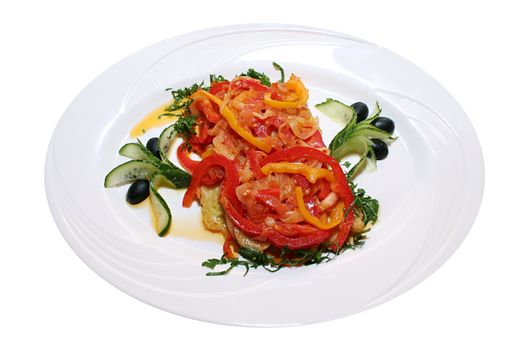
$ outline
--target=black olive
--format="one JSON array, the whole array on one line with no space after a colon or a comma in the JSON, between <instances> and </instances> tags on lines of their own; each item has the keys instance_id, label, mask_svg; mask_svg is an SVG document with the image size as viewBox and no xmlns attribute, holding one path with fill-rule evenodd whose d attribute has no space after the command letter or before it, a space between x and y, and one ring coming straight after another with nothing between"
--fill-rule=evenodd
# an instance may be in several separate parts
<instances>
[{"instance_id":1,"label":"black olive","mask_svg":"<svg viewBox=\"0 0 525 350\"><path fill-rule=\"evenodd\" d=\"M366 119L368 116L369 110L366 104L362 102L357 102L351 105L352 109L353 108L357 115L357 122L359 122Z\"/></svg>"},{"instance_id":2,"label":"black olive","mask_svg":"<svg viewBox=\"0 0 525 350\"><path fill-rule=\"evenodd\" d=\"M127 192L126 199L130 204L137 204L141 202L146 199L149 195L149 180L139 179L132 183Z\"/></svg>"},{"instance_id":3,"label":"black olive","mask_svg":"<svg viewBox=\"0 0 525 350\"><path fill-rule=\"evenodd\" d=\"M158 137L154 137L150 139L149 139L146 145L147 149L152 153L158 158L160 159L159 143L159 139Z\"/></svg>"},{"instance_id":4,"label":"black olive","mask_svg":"<svg viewBox=\"0 0 525 350\"><path fill-rule=\"evenodd\" d=\"M370 139L373 143L372 147L376 157L376 160L381 160L385 159L388 155L389 151L388 146L386 143L379 139ZM370 153L368 155L370 158Z\"/></svg>"},{"instance_id":5,"label":"black olive","mask_svg":"<svg viewBox=\"0 0 525 350\"><path fill-rule=\"evenodd\" d=\"M384 131L391 134L394 130L395 128L395 124L393 120L389 118L385 117L378 117L378 118L372 121L371 124Z\"/></svg>"}]
</instances>

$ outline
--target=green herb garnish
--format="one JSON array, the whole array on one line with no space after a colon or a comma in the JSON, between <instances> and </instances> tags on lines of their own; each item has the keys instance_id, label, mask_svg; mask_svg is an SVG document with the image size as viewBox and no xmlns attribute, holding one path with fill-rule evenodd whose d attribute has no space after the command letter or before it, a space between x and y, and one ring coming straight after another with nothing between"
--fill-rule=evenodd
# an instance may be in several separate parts
<instances>
[{"instance_id":1,"label":"green herb garnish","mask_svg":"<svg viewBox=\"0 0 525 350\"><path fill-rule=\"evenodd\" d=\"M172 95L173 101L164 111L171 112L182 109L187 109L192 101L189 97L199 89L203 87L203 81L199 84L196 83L188 87L177 89L167 88L166 91L170 91Z\"/></svg>"},{"instance_id":2,"label":"green herb garnish","mask_svg":"<svg viewBox=\"0 0 525 350\"><path fill-rule=\"evenodd\" d=\"M167 88L166 91L170 91L172 95L173 99L177 101L182 99L187 98L190 96L203 86L203 81L199 84L195 83L188 87L177 89Z\"/></svg>"},{"instance_id":3,"label":"green herb garnish","mask_svg":"<svg viewBox=\"0 0 525 350\"><path fill-rule=\"evenodd\" d=\"M227 274L236 267L241 266L246 269L244 276L248 273L251 268L255 269L261 267L270 272L275 272L284 267L296 267L308 265L315 265L327 262L348 249L354 250L363 246L366 239L366 232L369 230L365 230L350 237L343 247L339 247L334 251L330 243L326 244L315 249L291 250L284 248L274 255L269 255L253 249L242 247L239 250L240 258L230 259L223 256L219 259L215 258L209 259L203 262L202 266L213 270L218 266L229 266L225 269L220 271L212 271L205 274L208 276L221 276Z\"/></svg>"},{"instance_id":4,"label":"green herb garnish","mask_svg":"<svg viewBox=\"0 0 525 350\"><path fill-rule=\"evenodd\" d=\"M284 70L278 63L274 62L272 62L273 68L279 71L280 71L280 78L279 82L283 83L285 78L285 75Z\"/></svg>"},{"instance_id":5,"label":"green herb garnish","mask_svg":"<svg viewBox=\"0 0 525 350\"><path fill-rule=\"evenodd\" d=\"M213 83L223 82L227 80L221 75L210 74L209 78L210 80L210 86Z\"/></svg>"},{"instance_id":6,"label":"green herb garnish","mask_svg":"<svg viewBox=\"0 0 525 350\"><path fill-rule=\"evenodd\" d=\"M260 81L262 85L269 86L271 86L271 82L269 77L264 73L258 72L253 69L253 68L249 68L246 73L241 73L240 76L247 76L256 79Z\"/></svg>"},{"instance_id":7,"label":"green herb garnish","mask_svg":"<svg viewBox=\"0 0 525 350\"><path fill-rule=\"evenodd\" d=\"M191 115L186 115L188 116L183 116L178 118L177 120L174 124L174 131L179 135L185 139L187 141L192 137L190 136L196 135L195 127L196 123L196 117Z\"/></svg>"},{"instance_id":8,"label":"green herb garnish","mask_svg":"<svg viewBox=\"0 0 525 350\"><path fill-rule=\"evenodd\" d=\"M354 195L354 201L353 205L355 208L363 213L363 224L366 226L370 221L373 225L376 223L378 218L379 204L378 200L373 198L366 194L365 190L361 188L357 188L357 185L351 182L350 185Z\"/></svg>"},{"instance_id":9,"label":"green herb garnish","mask_svg":"<svg viewBox=\"0 0 525 350\"><path fill-rule=\"evenodd\" d=\"M356 184L352 182L353 176L356 169L359 168L360 164L364 159L360 159L358 163L352 167L351 162L345 161L342 165L347 168L351 168L346 174L347 181L352 191L354 196L354 200L353 204L349 210L353 208L363 213L363 222L365 226L370 222L373 224L375 224L378 218L379 205L379 201L373 198L366 194L365 190L361 188L357 188Z\"/></svg>"}]
</instances>

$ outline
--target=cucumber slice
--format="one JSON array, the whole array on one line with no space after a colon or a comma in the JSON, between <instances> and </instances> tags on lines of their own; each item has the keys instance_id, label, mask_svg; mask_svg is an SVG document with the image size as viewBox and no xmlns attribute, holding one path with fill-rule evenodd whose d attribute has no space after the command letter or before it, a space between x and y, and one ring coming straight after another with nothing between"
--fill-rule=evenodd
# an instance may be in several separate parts
<instances>
[{"instance_id":1,"label":"cucumber slice","mask_svg":"<svg viewBox=\"0 0 525 350\"><path fill-rule=\"evenodd\" d=\"M171 145L177 136L177 135L174 123L173 125L169 126L163 130L159 137L159 150L162 160L168 164L174 166L172 162L168 158L168 156Z\"/></svg>"},{"instance_id":2,"label":"cucumber slice","mask_svg":"<svg viewBox=\"0 0 525 350\"><path fill-rule=\"evenodd\" d=\"M360 174L362 170L364 170L367 166L368 161L367 160L367 155L365 155L360 158L360 160L347 172L346 176L348 180L352 181L354 180L356 176ZM374 162L375 160L375 155L374 157Z\"/></svg>"},{"instance_id":3,"label":"cucumber slice","mask_svg":"<svg viewBox=\"0 0 525 350\"><path fill-rule=\"evenodd\" d=\"M158 167L153 164L140 160L131 160L116 167L107 174L104 181L104 187L114 187L122 185L128 183L132 182L138 179L149 179L153 173L158 172Z\"/></svg>"},{"instance_id":4,"label":"cucumber slice","mask_svg":"<svg viewBox=\"0 0 525 350\"><path fill-rule=\"evenodd\" d=\"M126 157L137 160L141 160L153 163L157 165L161 165L161 161L152 153L137 139L138 143L130 143L126 144L119 149L119 154Z\"/></svg>"},{"instance_id":5,"label":"cucumber slice","mask_svg":"<svg viewBox=\"0 0 525 350\"><path fill-rule=\"evenodd\" d=\"M161 164L160 169L162 173L170 182L175 189L187 188L190 184L192 178L190 174L179 168L174 165Z\"/></svg>"},{"instance_id":6,"label":"cucumber slice","mask_svg":"<svg viewBox=\"0 0 525 350\"><path fill-rule=\"evenodd\" d=\"M357 135L350 138L345 142L338 147L331 151L331 156L335 158L335 159L339 161L345 156L349 154L358 154L362 156L366 156L370 148L372 141L366 137Z\"/></svg>"},{"instance_id":7,"label":"cucumber slice","mask_svg":"<svg viewBox=\"0 0 525 350\"><path fill-rule=\"evenodd\" d=\"M373 125L369 124L358 124L352 134L352 136L356 135L363 136L371 138L376 138L384 140L393 139L391 135L387 132L378 128Z\"/></svg>"},{"instance_id":8,"label":"cucumber slice","mask_svg":"<svg viewBox=\"0 0 525 350\"><path fill-rule=\"evenodd\" d=\"M369 124L373 121L379 117L382 112L382 108L378 102L376 100L375 106L375 110L373 114L368 118L362 121L361 123L365 124Z\"/></svg>"},{"instance_id":9,"label":"cucumber slice","mask_svg":"<svg viewBox=\"0 0 525 350\"><path fill-rule=\"evenodd\" d=\"M314 105L318 110L325 114L333 120L342 124L349 125L355 125L357 118L357 116L353 108L339 101L329 98L325 102Z\"/></svg>"},{"instance_id":10,"label":"cucumber slice","mask_svg":"<svg viewBox=\"0 0 525 350\"><path fill-rule=\"evenodd\" d=\"M163 237L168 234L171 224L172 218L170 210L167 204L158 192L158 187L165 184L171 185L171 183L165 176L160 173L156 173L151 177L150 184L150 198L151 206L154 217L155 227L157 232L160 237Z\"/></svg>"},{"instance_id":11,"label":"cucumber slice","mask_svg":"<svg viewBox=\"0 0 525 350\"><path fill-rule=\"evenodd\" d=\"M339 132L336 135L332 140L329 145L329 148L331 152L335 151L336 149L340 147L351 138L356 126L350 123L346 126Z\"/></svg>"},{"instance_id":12,"label":"cucumber slice","mask_svg":"<svg viewBox=\"0 0 525 350\"><path fill-rule=\"evenodd\" d=\"M191 175L176 166L168 160L166 156L164 162L159 159L152 153L138 140L138 143L129 143L125 145L119 150L119 154L134 159L154 164L166 177L172 184L174 188L187 188L191 181Z\"/></svg>"}]
</instances>

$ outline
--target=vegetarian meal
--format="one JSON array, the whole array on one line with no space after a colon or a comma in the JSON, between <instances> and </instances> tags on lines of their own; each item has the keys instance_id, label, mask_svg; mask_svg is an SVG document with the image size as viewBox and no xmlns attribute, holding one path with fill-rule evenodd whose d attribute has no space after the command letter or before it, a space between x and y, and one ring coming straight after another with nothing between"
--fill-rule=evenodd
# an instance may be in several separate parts
<instances>
[{"instance_id":1,"label":"vegetarian meal","mask_svg":"<svg viewBox=\"0 0 525 350\"><path fill-rule=\"evenodd\" d=\"M182 206L186 208L200 203L205 229L224 236L223 255L203 262L203 266L212 269L207 275L224 275L239 265L247 269L261 267L273 272L282 268L315 264L328 261L344 251L362 246L368 232L378 219L379 203L354 184L354 179L366 167L375 168L376 161L387 157L395 126L392 119L382 116L379 104L371 114L366 104L358 101L350 106L331 98L315 106L319 112L342 123L344 127L326 147L317 119L308 107L309 93L302 80L293 74L285 81L285 72L276 62L272 65L280 74L280 79L272 83L267 75L251 69L228 80L220 75L211 75L208 87L203 83L180 89L167 89L172 95L172 101L144 119L132 129L131 136L141 136L147 128L168 125L157 137L152 138L144 145L140 140L123 146L118 153L131 159L110 171L105 179L105 187L112 187L130 183L126 199L131 204L137 204L149 197L156 231L160 237L168 234L172 223L170 207L158 192L160 186L185 190ZM175 151L180 167L170 158L170 149L177 140L182 140ZM354 165L342 159L351 154L360 156Z\"/></svg>"}]
</instances>

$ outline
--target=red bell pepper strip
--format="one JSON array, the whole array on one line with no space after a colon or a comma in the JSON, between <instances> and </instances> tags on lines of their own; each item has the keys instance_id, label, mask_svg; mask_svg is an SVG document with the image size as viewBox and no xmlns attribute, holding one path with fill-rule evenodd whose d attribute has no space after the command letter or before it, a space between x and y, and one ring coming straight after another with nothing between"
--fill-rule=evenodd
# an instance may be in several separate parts
<instances>
[{"instance_id":1,"label":"red bell pepper strip","mask_svg":"<svg viewBox=\"0 0 525 350\"><path fill-rule=\"evenodd\" d=\"M301 159L314 159L329 165L334 174L336 181L333 185L334 191L342 197L347 211L346 217L340 225L338 234L336 238L336 247L332 247L333 250L339 249L343 246L347 239L354 219L354 215L353 210L350 209L354 200L353 194L348 185L346 177L339 164L334 158L314 148L306 147L293 147L270 154L259 162L261 167L267 164L285 161L295 161Z\"/></svg>"},{"instance_id":2,"label":"red bell pepper strip","mask_svg":"<svg viewBox=\"0 0 525 350\"><path fill-rule=\"evenodd\" d=\"M329 231L318 230L313 228L311 233L303 235L299 237L288 237L284 234L262 223L255 223L245 218L234 206L229 195L231 195L231 191L226 191L227 186L225 185L221 194L221 204L234 225L256 240L268 240L273 245L279 248L283 248L285 247L291 250L305 249L317 246L324 241L330 236L331 232Z\"/></svg>"},{"instance_id":3,"label":"red bell pepper strip","mask_svg":"<svg viewBox=\"0 0 525 350\"><path fill-rule=\"evenodd\" d=\"M236 258L236 255L233 250L232 247L233 246L237 247L237 243L236 242L229 231L225 231L224 236L225 240L223 244L223 252L226 257L230 259L232 259Z\"/></svg>"},{"instance_id":4,"label":"red bell pepper strip","mask_svg":"<svg viewBox=\"0 0 525 350\"><path fill-rule=\"evenodd\" d=\"M260 161L260 166L263 167L267 164L285 161L292 162L304 158L317 160L330 166L334 175L336 180L335 184L336 190L342 197L347 199L349 203L353 203L353 195L347 183L347 179L338 162L330 156L314 148L300 146L302 147L295 147L286 149L272 153Z\"/></svg>"},{"instance_id":5,"label":"red bell pepper strip","mask_svg":"<svg viewBox=\"0 0 525 350\"><path fill-rule=\"evenodd\" d=\"M177 149L177 157L179 161L184 168L191 173L193 173L194 168L199 164L199 161L194 160L190 159L188 155L188 151L186 143L182 143Z\"/></svg>"},{"instance_id":6,"label":"red bell pepper strip","mask_svg":"<svg viewBox=\"0 0 525 350\"><path fill-rule=\"evenodd\" d=\"M246 153L248 159L250 164L250 168L252 171L256 179L260 179L264 177L266 176L261 172L261 168L259 164L259 161L258 156L255 150L253 149L249 149Z\"/></svg>"},{"instance_id":7,"label":"red bell pepper strip","mask_svg":"<svg viewBox=\"0 0 525 350\"><path fill-rule=\"evenodd\" d=\"M202 183L203 179L208 173L212 167L223 167L225 174L221 193L227 196L236 210L242 212L242 206L235 193L235 189L239 184L239 178L237 170L231 161L225 157L215 154L213 154L202 160L194 169L191 182L183 198L183 207L190 207L197 194L198 188Z\"/></svg>"},{"instance_id":8,"label":"red bell pepper strip","mask_svg":"<svg viewBox=\"0 0 525 350\"><path fill-rule=\"evenodd\" d=\"M331 192L330 183L327 181L323 179L322 178L319 182L319 191L317 194L318 199L321 201L325 199L330 193Z\"/></svg>"},{"instance_id":9,"label":"red bell pepper strip","mask_svg":"<svg viewBox=\"0 0 525 350\"><path fill-rule=\"evenodd\" d=\"M273 245L280 248L287 248L293 250L306 249L318 246L330 236L331 232L319 230L312 234L296 237L289 237L284 235L276 230L272 230L268 235L268 241Z\"/></svg>"},{"instance_id":10,"label":"red bell pepper strip","mask_svg":"<svg viewBox=\"0 0 525 350\"><path fill-rule=\"evenodd\" d=\"M210 88L209 92L214 95L218 95L219 92L223 92L224 93L229 89L230 83L229 81L222 81L224 82L220 82L212 83ZM221 98L223 97L221 96L220 96Z\"/></svg>"},{"instance_id":11,"label":"red bell pepper strip","mask_svg":"<svg viewBox=\"0 0 525 350\"><path fill-rule=\"evenodd\" d=\"M189 158L188 154L187 145L183 142L177 149L177 157L182 166L189 172L192 174L195 168L200 162ZM206 186L210 187L216 184L224 178L224 173L221 173L216 169L212 167L208 173L202 178L201 183Z\"/></svg>"},{"instance_id":12,"label":"red bell pepper strip","mask_svg":"<svg viewBox=\"0 0 525 350\"><path fill-rule=\"evenodd\" d=\"M275 230L276 230L286 236L290 236L305 235L312 234L320 230L312 225L308 224L293 224L279 223L274 226Z\"/></svg>"}]
</instances>

